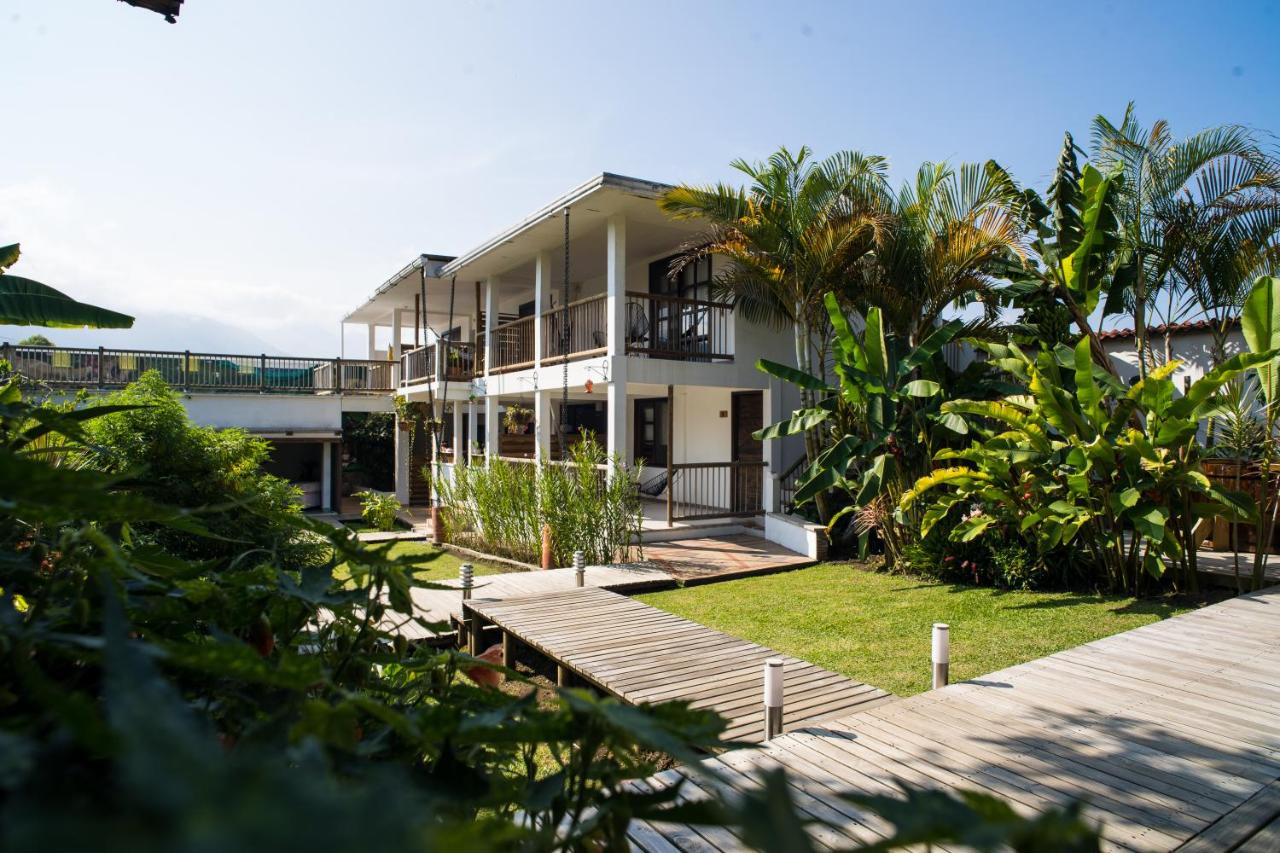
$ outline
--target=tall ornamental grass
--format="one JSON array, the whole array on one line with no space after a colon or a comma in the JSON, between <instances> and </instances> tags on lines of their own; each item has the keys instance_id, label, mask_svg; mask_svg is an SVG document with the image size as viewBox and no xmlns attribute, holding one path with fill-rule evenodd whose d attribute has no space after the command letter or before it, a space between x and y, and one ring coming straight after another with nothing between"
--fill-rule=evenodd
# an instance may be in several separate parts
<instances>
[{"instance_id":1,"label":"tall ornamental grass","mask_svg":"<svg viewBox=\"0 0 1280 853\"><path fill-rule=\"evenodd\" d=\"M573 551L582 549L589 564L621 563L633 558L632 544L638 540L642 516L637 474L615 458L608 457L592 435L587 434L571 448L571 458L563 463L519 463L495 458L489 466L455 466L452 481L438 483L447 535L454 540L497 555L529 562L541 560L541 531L544 523L551 527L553 563L562 566L571 564Z\"/></svg>"}]
</instances>

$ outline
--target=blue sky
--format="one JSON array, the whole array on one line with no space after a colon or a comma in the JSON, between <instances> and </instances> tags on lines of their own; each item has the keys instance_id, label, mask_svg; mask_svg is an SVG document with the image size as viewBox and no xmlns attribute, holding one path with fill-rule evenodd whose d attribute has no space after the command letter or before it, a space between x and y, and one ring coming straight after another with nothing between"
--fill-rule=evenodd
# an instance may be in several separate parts
<instances>
[{"instance_id":1,"label":"blue sky","mask_svg":"<svg viewBox=\"0 0 1280 853\"><path fill-rule=\"evenodd\" d=\"M600 170L674 182L730 179L729 160L762 158L778 146L807 144L822 155L843 147L887 155L899 180L924 160L998 160L1026 184L1043 190L1066 129L1084 141L1095 113L1119 117L1127 100L1136 100L1143 123L1166 117L1179 136L1221 121L1280 131L1280 3L713 3L417 2L413 0L188 0L177 26L113 0L0 0L0 87L7 105L0 182L0 244L20 239L26 254L17 271L140 318L131 333L55 333L59 341L336 355L339 318L418 252L459 253Z\"/></svg>"}]
</instances>

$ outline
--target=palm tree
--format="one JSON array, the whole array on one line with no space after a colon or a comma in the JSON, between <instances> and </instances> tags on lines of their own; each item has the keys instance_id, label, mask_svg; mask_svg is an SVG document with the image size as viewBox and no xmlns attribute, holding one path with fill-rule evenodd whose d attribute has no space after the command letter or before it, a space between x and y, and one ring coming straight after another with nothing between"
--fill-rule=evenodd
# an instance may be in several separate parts
<instances>
[{"instance_id":1,"label":"palm tree","mask_svg":"<svg viewBox=\"0 0 1280 853\"><path fill-rule=\"evenodd\" d=\"M1257 277L1280 273L1280 193L1268 198L1255 198L1252 210L1242 212L1234 209L1225 215L1194 201L1182 201L1167 231L1177 240L1178 252L1173 258L1166 310L1170 320L1177 313L1200 313L1209 321L1213 342L1213 365L1219 365L1225 360L1227 338ZM1165 329L1165 361L1172 360L1170 333Z\"/></svg>"},{"instance_id":2,"label":"palm tree","mask_svg":"<svg viewBox=\"0 0 1280 853\"><path fill-rule=\"evenodd\" d=\"M1177 285L1176 267L1186 248L1183 238L1192 233L1176 227L1185 215L1184 205L1191 204L1200 208L1199 218L1223 225L1244 216L1260 202L1280 191L1280 174L1275 159L1265 152L1255 133L1237 124L1208 128L1176 142L1166 121L1158 119L1148 131L1139 124L1131 101L1118 127L1099 114L1092 125L1094 163L1102 172L1122 172L1117 209L1123 250L1133 260L1132 273L1121 289L1109 295L1108 313L1126 307L1133 315L1140 374L1145 376L1151 356L1146 316L1158 297Z\"/></svg>"},{"instance_id":3,"label":"palm tree","mask_svg":"<svg viewBox=\"0 0 1280 853\"><path fill-rule=\"evenodd\" d=\"M977 334L996 321L1000 294L997 284L1010 261L1026 262L1024 218L1018 213L1022 196L1013 178L993 161L982 164L963 163L957 170L945 163L924 163L913 181L905 183L892 203L892 225L878 250L863 261L847 295L852 304L865 312L866 307L878 307L895 333L914 347L932 331L948 308L982 303L985 317L970 324L965 333Z\"/></svg>"},{"instance_id":4,"label":"palm tree","mask_svg":"<svg viewBox=\"0 0 1280 853\"><path fill-rule=\"evenodd\" d=\"M818 162L806 146L793 153L783 147L762 164L736 160L731 165L751 181L746 188L723 184L673 187L659 201L660 208L673 218L703 222L707 228L684 246L672 271L709 255L720 255L730 262L713 283L713 294L732 302L745 319L777 328L793 327L797 368L823 377L830 334L822 295L842 289L860 262L885 236L888 224L885 158L845 150ZM806 456L811 462L822 450L817 434L805 433ZM813 407L812 390L801 388L803 408ZM825 518L827 514L820 500L819 513Z\"/></svg>"}]
</instances>

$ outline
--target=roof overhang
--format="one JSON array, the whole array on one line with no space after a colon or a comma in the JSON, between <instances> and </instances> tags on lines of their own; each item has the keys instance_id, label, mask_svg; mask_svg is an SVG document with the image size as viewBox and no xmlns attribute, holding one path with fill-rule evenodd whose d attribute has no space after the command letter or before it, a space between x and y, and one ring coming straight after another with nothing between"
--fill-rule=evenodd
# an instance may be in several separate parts
<instances>
[{"instance_id":1,"label":"roof overhang","mask_svg":"<svg viewBox=\"0 0 1280 853\"><path fill-rule=\"evenodd\" d=\"M344 323L385 323L394 309L413 308L415 294L419 294L424 267L427 275L427 313L446 314L451 296L456 300L456 309L461 313L473 298L474 283L494 276L525 284L532 281L532 260L539 252L550 251L559 259L564 247L563 210L570 209L570 241L575 271L598 266L603 252L603 241L594 239L609 217L622 213L628 221L629 255L644 255L649 245L667 245L690 232L692 225L670 221L658 208L655 200L670 189L669 185L605 172L593 177L496 235L456 258L437 255L421 255L381 285L363 305L346 315ZM450 281L457 278L456 288L451 294Z\"/></svg>"}]
</instances>

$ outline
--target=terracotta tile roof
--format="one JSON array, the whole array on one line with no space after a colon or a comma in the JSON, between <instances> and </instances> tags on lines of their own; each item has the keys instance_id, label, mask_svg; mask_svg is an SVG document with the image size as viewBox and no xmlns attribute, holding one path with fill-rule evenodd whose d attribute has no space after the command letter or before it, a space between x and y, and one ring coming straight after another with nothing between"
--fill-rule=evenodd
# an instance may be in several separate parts
<instances>
[{"instance_id":1,"label":"terracotta tile roof","mask_svg":"<svg viewBox=\"0 0 1280 853\"><path fill-rule=\"evenodd\" d=\"M1215 325L1214 321L1202 319L1166 325L1164 324L1148 327L1148 334L1152 336L1163 336L1167 331L1173 335L1201 332L1208 332ZM1129 338L1134 336L1134 328L1116 329L1099 332L1098 337L1102 340ZM1234 318L1228 325L1232 328L1238 326L1240 320Z\"/></svg>"}]
</instances>

